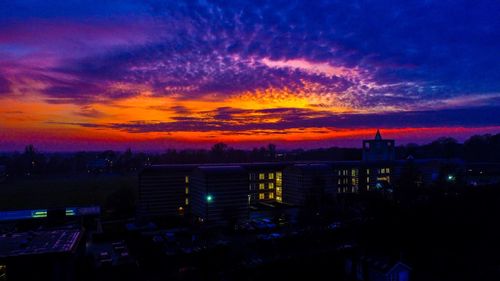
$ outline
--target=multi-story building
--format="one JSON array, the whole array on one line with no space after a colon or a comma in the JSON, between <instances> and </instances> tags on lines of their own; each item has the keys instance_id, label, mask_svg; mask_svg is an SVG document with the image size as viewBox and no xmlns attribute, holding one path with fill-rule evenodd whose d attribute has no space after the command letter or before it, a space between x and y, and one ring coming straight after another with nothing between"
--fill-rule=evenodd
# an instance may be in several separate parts
<instances>
[{"instance_id":1,"label":"multi-story building","mask_svg":"<svg viewBox=\"0 0 500 281\"><path fill-rule=\"evenodd\" d=\"M339 162L333 162L333 169L334 183L336 187L336 192L340 194L343 193L355 193L359 192L360 182L359 183L361 169L359 161L343 161Z\"/></svg>"},{"instance_id":2,"label":"multi-story building","mask_svg":"<svg viewBox=\"0 0 500 281\"><path fill-rule=\"evenodd\" d=\"M241 164L248 171L249 185L249 204L253 205L259 202L282 202L283 200L282 195L283 189L283 177L282 172L287 163L254 163L250 164Z\"/></svg>"},{"instance_id":3,"label":"multi-story building","mask_svg":"<svg viewBox=\"0 0 500 281\"><path fill-rule=\"evenodd\" d=\"M221 218L223 212L227 218L228 209L235 208L236 216L243 214L242 210L256 204L281 203L303 206L308 200L314 201L324 194L334 195L392 188L405 171L407 164L411 162L423 174L418 180L425 185L437 179L438 175L447 171L452 176L458 174L458 170L463 169L463 165L457 165L441 159L394 160L395 140L383 140L378 130L374 140L363 140L363 159L358 161L294 162L251 163L188 165L164 165L147 167L140 175L138 213L147 216L174 216L192 210L194 215L202 219L211 218ZM211 205L209 198L218 202ZM195 187L197 193L192 193Z\"/></svg>"},{"instance_id":4,"label":"multi-story building","mask_svg":"<svg viewBox=\"0 0 500 281\"><path fill-rule=\"evenodd\" d=\"M312 163L308 164L294 164L284 169L283 176L283 184L284 188L283 193L283 199L286 203L298 206L316 205L320 205L322 201L328 197L334 197L336 192L334 183L334 179L331 165L323 163Z\"/></svg>"},{"instance_id":5,"label":"multi-story building","mask_svg":"<svg viewBox=\"0 0 500 281\"><path fill-rule=\"evenodd\" d=\"M379 130L377 130L376 134L374 139L370 140L363 140L363 161L391 161L395 160L395 140L386 139L382 139L382 137Z\"/></svg>"},{"instance_id":6,"label":"multi-story building","mask_svg":"<svg viewBox=\"0 0 500 281\"><path fill-rule=\"evenodd\" d=\"M370 162L365 162L360 165L361 169L360 178L360 182L363 183L366 191L374 190L383 188L388 186L392 184L394 167L395 162L389 161L372 161Z\"/></svg>"},{"instance_id":7,"label":"multi-story building","mask_svg":"<svg viewBox=\"0 0 500 281\"><path fill-rule=\"evenodd\" d=\"M193 171L190 183L191 212L193 216L201 221L205 221L209 223L215 223L226 222L243 218L248 216L248 198L249 192L248 188L249 184L248 175L247 171L239 165L228 165L222 166L209 165L205 166L200 166Z\"/></svg>"},{"instance_id":8,"label":"multi-story building","mask_svg":"<svg viewBox=\"0 0 500 281\"><path fill-rule=\"evenodd\" d=\"M191 173L199 165L193 164L194 165L162 165L146 167L140 175L139 178L138 201L137 212L139 216L155 217L166 216L172 216L183 215L189 208L189 184Z\"/></svg>"}]
</instances>

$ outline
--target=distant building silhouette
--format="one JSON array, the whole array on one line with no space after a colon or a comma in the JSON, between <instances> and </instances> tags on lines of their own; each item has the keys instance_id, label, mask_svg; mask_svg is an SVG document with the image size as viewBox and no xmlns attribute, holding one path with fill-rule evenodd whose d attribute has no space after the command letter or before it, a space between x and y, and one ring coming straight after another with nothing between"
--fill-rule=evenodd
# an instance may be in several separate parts
<instances>
[{"instance_id":1,"label":"distant building silhouette","mask_svg":"<svg viewBox=\"0 0 500 281\"><path fill-rule=\"evenodd\" d=\"M308 161L253 163L155 165L144 169L139 178L138 215L146 217L182 215L189 212L196 218L204 220L227 220L231 211L238 218L249 214L249 210L265 206L277 206L283 204L293 206L317 205L318 198L330 193L334 198L339 194L377 191L392 194L394 185L408 172L408 167L414 166L419 175L414 180L416 185L429 184L437 181L444 176L455 179L465 167L460 161L441 159L415 159L395 160L395 141L382 138L378 129L373 140L363 140L363 159L356 161Z\"/></svg>"},{"instance_id":2,"label":"distant building silhouette","mask_svg":"<svg viewBox=\"0 0 500 281\"><path fill-rule=\"evenodd\" d=\"M395 140L386 139L382 139L382 137L379 130L377 130L374 140L363 140L363 161L391 161L395 160Z\"/></svg>"}]
</instances>

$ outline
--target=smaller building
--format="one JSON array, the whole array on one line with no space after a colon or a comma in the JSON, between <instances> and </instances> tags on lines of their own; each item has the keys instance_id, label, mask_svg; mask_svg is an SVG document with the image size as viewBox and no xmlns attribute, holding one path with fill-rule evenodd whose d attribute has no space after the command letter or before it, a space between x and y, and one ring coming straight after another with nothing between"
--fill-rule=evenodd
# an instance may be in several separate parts
<instances>
[{"instance_id":1,"label":"smaller building","mask_svg":"<svg viewBox=\"0 0 500 281\"><path fill-rule=\"evenodd\" d=\"M236 220L248 217L249 190L248 189L249 183L247 171L239 165L228 165L224 166L200 166L193 171L190 181L190 194L192 206L191 211L193 216L200 221L206 222L212 224L222 224L235 222Z\"/></svg>"},{"instance_id":2,"label":"smaller building","mask_svg":"<svg viewBox=\"0 0 500 281\"><path fill-rule=\"evenodd\" d=\"M0 267L2 267L8 280L72 280L77 276L74 276L75 259L79 253L78 246L83 235L80 230L72 229L56 229L52 230L35 231L4 234L0 235Z\"/></svg>"}]
</instances>

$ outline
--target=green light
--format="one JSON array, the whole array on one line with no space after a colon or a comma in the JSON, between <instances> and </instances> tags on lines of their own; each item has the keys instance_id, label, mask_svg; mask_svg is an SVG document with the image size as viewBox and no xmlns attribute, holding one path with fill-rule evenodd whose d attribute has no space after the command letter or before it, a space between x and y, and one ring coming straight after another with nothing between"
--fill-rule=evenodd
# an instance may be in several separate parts
<instances>
[{"instance_id":1,"label":"green light","mask_svg":"<svg viewBox=\"0 0 500 281\"><path fill-rule=\"evenodd\" d=\"M447 179L448 181L452 181L456 178L452 175L448 175Z\"/></svg>"},{"instance_id":2,"label":"green light","mask_svg":"<svg viewBox=\"0 0 500 281\"><path fill-rule=\"evenodd\" d=\"M207 195L206 197L206 201L209 203L213 201L213 196L211 195Z\"/></svg>"},{"instance_id":3,"label":"green light","mask_svg":"<svg viewBox=\"0 0 500 281\"><path fill-rule=\"evenodd\" d=\"M34 218L43 218L47 217L47 211L45 210L33 210L31 213L31 217Z\"/></svg>"}]
</instances>

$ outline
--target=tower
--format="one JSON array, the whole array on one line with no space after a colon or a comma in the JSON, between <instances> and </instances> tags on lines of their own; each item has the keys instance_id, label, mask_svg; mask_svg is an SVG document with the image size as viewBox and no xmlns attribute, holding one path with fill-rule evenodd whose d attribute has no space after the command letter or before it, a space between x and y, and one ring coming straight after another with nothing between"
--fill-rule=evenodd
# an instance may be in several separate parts
<instances>
[{"instance_id":1,"label":"tower","mask_svg":"<svg viewBox=\"0 0 500 281\"><path fill-rule=\"evenodd\" d=\"M379 130L377 130L376 134L374 139L370 140L363 140L363 161L391 161L395 159L395 140L383 139L381 135Z\"/></svg>"}]
</instances>

